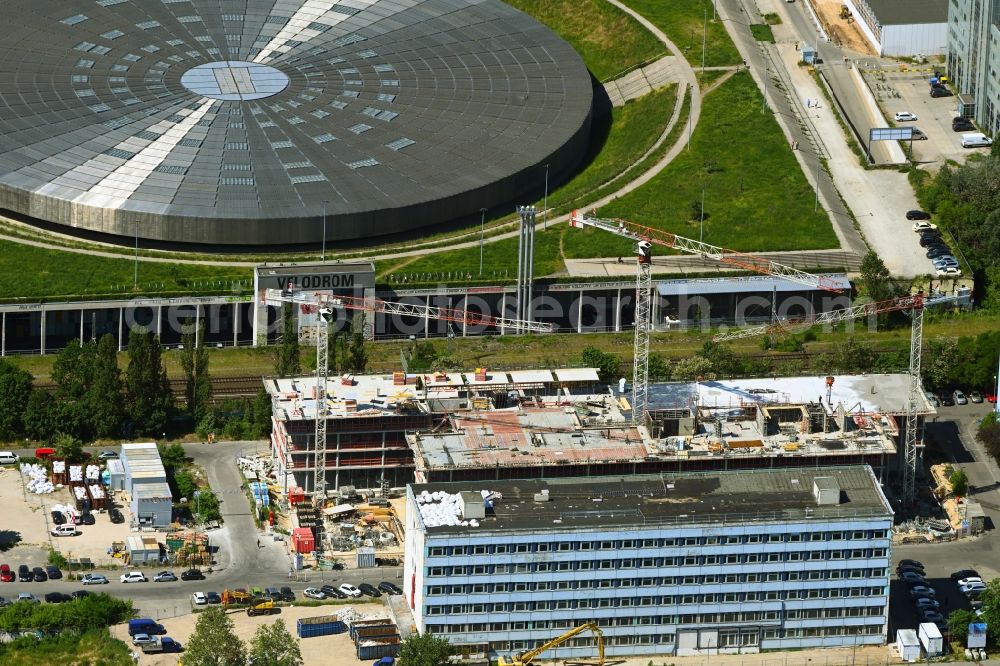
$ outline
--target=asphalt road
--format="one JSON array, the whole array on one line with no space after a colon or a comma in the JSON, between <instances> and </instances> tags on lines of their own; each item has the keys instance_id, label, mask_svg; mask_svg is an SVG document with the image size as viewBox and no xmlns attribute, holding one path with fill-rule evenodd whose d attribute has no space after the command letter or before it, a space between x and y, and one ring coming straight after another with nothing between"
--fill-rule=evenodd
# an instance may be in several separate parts
<instances>
[{"instance_id":1,"label":"asphalt road","mask_svg":"<svg viewBox=\"0 0 1000 666\"><path fill-rule=\"evenodd\" d=\"M243 479L235 463L237 456L268 453L267 442L226 442L209 445L194 443L183 445L195 464L206 470L212 490L219 497L224 523L222 528L209 532L211 543L219 548L216 557L217 563L204 581L123 584L119 581L120 571L101 571L112 581L106 585L84 587L77 581L58 580L41 583L0 583L0 596L10 599L22 592L30 592L40 599L45 593L54 591L69 593L81 589L132 599L142 615L158 618L169 617L189 612L191 594L196 591L222 591L227 588L276 587L289 585L299 598L304 588L326 584L394 582L401 586L402 567L382 567L375 569L346 569L338 571L297 571L294 580L289 580L290 561L285 544L276 542L256 528L249 503L241 487ZM149 579L164 567L140 567ZM93 455L116 447L86 447ZM34 450L23 449L14 451L23 456L33 456Z\"/></svg>"}]
</instances>

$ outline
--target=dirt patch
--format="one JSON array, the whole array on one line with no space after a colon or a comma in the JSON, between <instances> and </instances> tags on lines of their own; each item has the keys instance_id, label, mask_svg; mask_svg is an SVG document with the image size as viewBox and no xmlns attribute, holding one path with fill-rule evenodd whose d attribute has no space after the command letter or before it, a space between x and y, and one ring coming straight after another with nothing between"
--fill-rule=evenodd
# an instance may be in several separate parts
<instances>
[{"instance_id":1,"label":"dirt patch","mask_svg":"<svg viewBox=\"0 0 1000 666\"><path fill-rule=\"evenodd\" d=\"M46 564L46 560L38 561L38 554L51 545L68 559L88 558L98 566L112 566L121 563L106 554L112 541L123 541L131 533L128 524L128 508L119 502L115 503L126 517L126 523L112 524L106 512L93 512L96 524L78 526L80 534L74 537L50 537L48 530L53 526L49 513L55 504L72 504L69 488L62 487L50 494L40 495L25 492L19 470L14 467L2 467L0 471L0 504L7 509L4 519L3 530L15 546L6 557L33 566Z\"/></svg>"},{"instance_id":2,"label":"dirt patch","mask_svg":"<svg viewBox=\"0 0 1000 666\"><path fill-rule=\"evenodd\" d=\"M864 36L853 17L849 20L840 18L841 7L845 4L839 0L806 0L812 4L819 17L824 29L835 44L866 55L877 55L871 45Z\"/></svg>"},{"instance_id":3,"label":"dirt patch","mask_svg":"<svg viewBox=\"0 0 1000 666\"><path fill-rule=\"evenodd\" d=\"M249 642L257 628L264 624L271 624L280 618L299 644L305 666L361 666L372 662L357 660L353 643L348 633L304 639L296 637L296 621L301 618L329 615L345 610L345 606L330 607L283 607L279 615L250 617L243 611L233 611L228 615L233 619L235 632L244 642ZM170 637L185 645L194 631L198 614L189 614L161 621ZM151 655L140 654L138 664L145 666L175 666L183 656L183 654ZM355 604L352 608L361 615L370 618L388 617L388 612L382 603L375 602L367 604ZM110 627L113 636L131 645L126 624Z\"/></svg>"}]
</instances>

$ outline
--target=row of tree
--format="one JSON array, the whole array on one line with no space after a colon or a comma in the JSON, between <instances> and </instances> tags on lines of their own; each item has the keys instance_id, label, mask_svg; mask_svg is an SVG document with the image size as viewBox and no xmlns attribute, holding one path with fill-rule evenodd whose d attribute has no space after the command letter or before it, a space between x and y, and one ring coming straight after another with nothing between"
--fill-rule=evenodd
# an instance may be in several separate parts
<instances>
[{"instance_id":1,"label":"row of tree","mask_svg":"<svg viewBox=\"0 0 1000 666\"><path fill-rule=\"evenodd\" d=\"M348 330L335 330L330 334L328 342L328 369L331 374L345 373L362 374L367 370L368 357L364 332L364 318L358 315L352 319ZM298 322L293 315L292 304L285 303L282 310L282 332L275 353L275 372L280 377L288 377L302 374L301 351L299 340Z\"/></svg>"},{"instance_id":2,"label":"row of tree","mask_svg":"<svg viewBox=\"0 0 1000 666\"><path fill-rule=\"evenodd\" d=\"M39 630L47 633L59 631L70 631L80 633L91 630L104 628L124 621L133 616L134 609L131 601L119 599L102 593L90 595L61 604L36 604L25 602L16 603L0 610L0 632L14 632L20 630Z\"/></svg>"}]
</instances>

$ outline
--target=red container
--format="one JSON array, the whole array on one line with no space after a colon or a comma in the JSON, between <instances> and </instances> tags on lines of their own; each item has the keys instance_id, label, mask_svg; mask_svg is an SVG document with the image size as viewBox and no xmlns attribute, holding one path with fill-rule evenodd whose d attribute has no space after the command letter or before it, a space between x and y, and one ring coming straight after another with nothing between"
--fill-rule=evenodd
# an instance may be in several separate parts
<instances>
[{"instance_id":1,"label":"red container","mask_svg":"<svg viewBox=\"0 0 1000 666\"><path fill-rule=\"evenodd\" d=\"M288 494L288 499L290 504L297 504L301 503L305 501L305 497L304 490L300 487L294 487L289 489Z\"/></svg>"},{"instance_id":2,"label":"red container","mask_svg":"<svg viewBox=\"0 0 1000 666\"><path fill-rule=\"evenodd\" d=\"M308 553L315 550L315 541L312 531L308 528L295 528L292 532L292 541L295 552L300 553Z\"/></svg>"}]
</instances>

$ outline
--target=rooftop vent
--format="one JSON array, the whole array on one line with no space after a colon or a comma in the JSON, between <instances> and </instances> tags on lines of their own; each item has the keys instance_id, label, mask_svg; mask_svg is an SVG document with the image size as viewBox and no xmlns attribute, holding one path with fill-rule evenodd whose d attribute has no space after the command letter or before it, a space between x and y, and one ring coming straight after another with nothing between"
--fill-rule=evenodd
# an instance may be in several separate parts
<instances>
[{"instance_id":1,"label":"rooftop vent","mask_svg":"<svg viewBox=\"0 0 1000 666\"><path fill-rule=\"evenodd\" d=\"M485 518L485 501L481 492L469 491L464 491L459 494L461 513L463 520L476 519L481 519Z\"/></svg>"},{"instance_id":2,"label":"rooftop vent","mask_svg":"<svg viewBox=\"0 0 1000 666\"><path fill-rule=\"evenodd\" d=\"M840 505L840 489L838 481L832 477L815 477L813 487L813 495L818 505Z\"/></svg>"}]
</instances>

